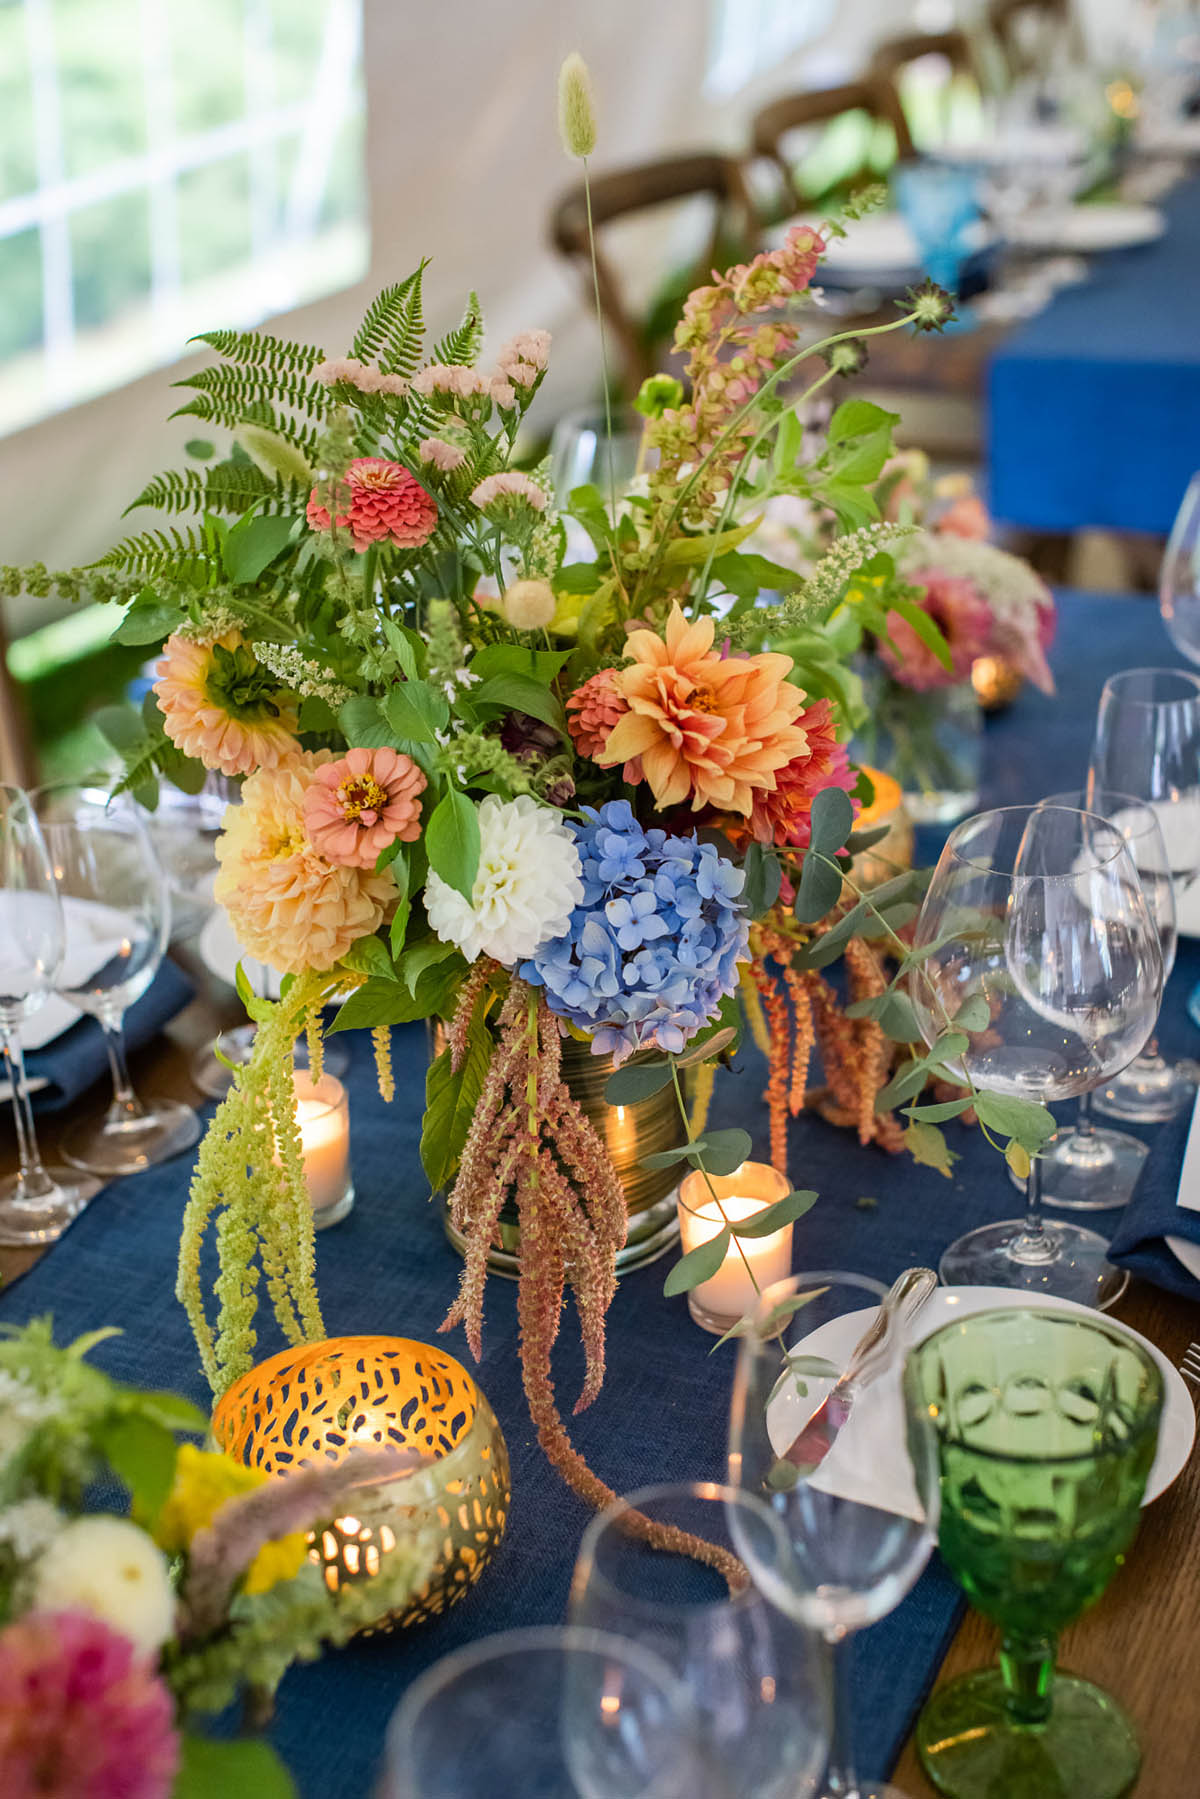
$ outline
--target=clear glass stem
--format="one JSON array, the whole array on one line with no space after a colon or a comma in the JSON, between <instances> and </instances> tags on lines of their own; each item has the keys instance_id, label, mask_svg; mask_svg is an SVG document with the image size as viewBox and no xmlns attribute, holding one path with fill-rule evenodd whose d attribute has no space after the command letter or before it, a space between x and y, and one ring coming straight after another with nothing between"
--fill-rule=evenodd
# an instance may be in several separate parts
<instances>
[{"instance_id":1,"label":"clear glass stem","mask_svg":"<svg viewBox=\"0 0 1200 1799\"><path fill-rule=\"evenodd\" d=\"M1052 1706L1052 1688L1055 1664L1055 1640L1051 1637L1025 1638L1007 1634L1002 1641L999 1660L1006 1693L1006 1708L1014 1722L1026 1726L1045 1724L1050 1715Z\"/></svg>"},{"instance_id":2,"label":"clear glass stem","mask_svg":"<svg viewBox=\"0 0 1200 1799\"><path fill-rule=\"evenodd\" d=\"M105 1128L114 1128L145 1117L145 1109L135 1093L128 1071L123 1030L123 1015L101 1018L113 1082L113 1098L105 1116Z\"/></svg>"},{"instance_id":3,"label":"clear glass stem","mask_svg":"<svg viewBox=\"0 0 1200 1799\"><path fill-rule=\"evenodd\" d=\"M832 1669L832 1729L822 1799L857 1799L859 1789L853 1754L852 1733L852 1639L846 1635L828 1638Z\"/></svg>"},{"instance_id":4,"label":"clear glass stem","mask_svg":"<svg viewBox=\"0 0 1200 1799\"><path fill-rule=\"evenodd\" d=\"M1039 1264L1054 1260L1058 1252L1057 1244L1045 1226L1041 1213L1041 1161L1035 1156L1031 1161L1025 1189L1026 1207L1022 1230L1012 1241L1009 1252L1013 1259L1023 1264Z\"/></svg>"},{"instance_id":5,"label":"clear glass stem","mask_svg":"<svg viewBox=\"0 0 1200 1799\"><path fill-rule=\"evenodd\" d=\"M1156 1035L1144 1047L1142 1051L1130 1066L1127 1072L1132 1076L1140 1075L1159 1075L1166 1072L1167 1066L1159 1050Z\"/></svg>"},{"instance_id":6,"label":"clear glass stem","mask_svg":"<svg viewBox=\"0 0 1200 1799\"><path fill-rule=\"evenodd\" d=\"M1090 1089L1080 1096L1077 1119L1073 1129L1056 1149L1056 1158L1060 1166L1065 1163L1074 1168L1086 1170L1098 1170L1110 1167L1114 1159L1111 1148L1098 1135L1092 1109L1092 1093Z\"/></svg>"},{"instance_id":7,"label":"clear glass stem","mask_svg":"<svg viewBox=\"0 0 1200 1799\"><path fill-rule=\"evenodd\" d=\"M16 1026L9 1020L0 1020L0 1034L8 1067L19 1158L19 1180L18 1201L42 1199L56 1193L55 1185L46 1172L41 1161L26 1080L22 1048Z\"/></svg>"}]
</instances>

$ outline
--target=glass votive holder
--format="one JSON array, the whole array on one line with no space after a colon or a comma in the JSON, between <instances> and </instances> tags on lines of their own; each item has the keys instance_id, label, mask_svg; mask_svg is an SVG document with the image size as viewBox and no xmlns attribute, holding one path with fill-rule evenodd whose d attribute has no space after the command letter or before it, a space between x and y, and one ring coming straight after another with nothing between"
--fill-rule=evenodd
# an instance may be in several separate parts
<instances>
[{"instance_id":1,"label":"glass votive holder","mask_svg":"<svg viewBox=\"0 0 1200 1799\"><path fill-rule=\"evenodd\" d=\"M316 1230L325 1229L346 1217L354 1205L354 1191L351 1172L348 1092L342 1082L326 1071L315 1083L307 1069L297 1069L293 1076L297 1105L297 1120L302 1149L305 1176Z\"/></svg>"},{"instance_id":2,"label":"glass votive holder","mask_svg":"<svg viewBox=\"0 0 1200 1799\"><path fill-rule=\"evenodd\" d=\"M731 1237L722 1263L714 1274L687 1293L692 1319L704 1329L720 1336L756 1307L762 1290L791 1274L792 1228L790 1223L763 1237ZM678 1202L681 1248L686 1253L717 1237L727 1224L741 1224L783 1199L790 1190L788 1180L768 1164L748 1160L730 1176L707 1176L699 1170L691 1171L680 1183Z\"/></svg>"}]
</instances>

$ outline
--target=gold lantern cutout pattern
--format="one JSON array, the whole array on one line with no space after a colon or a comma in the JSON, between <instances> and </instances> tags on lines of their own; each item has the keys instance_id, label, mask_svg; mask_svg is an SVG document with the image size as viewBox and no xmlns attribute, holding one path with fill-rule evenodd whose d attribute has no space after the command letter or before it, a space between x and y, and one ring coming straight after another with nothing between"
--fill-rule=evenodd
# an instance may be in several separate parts
<instances>
[{"instance_id":1,"label":"gold lantern cutout pattern","mask_svg":"<svg viewBox=\"0 0 1200 1799\"><path fill-rule=\"evenodd\" d=\"M442 1350L408 1339L363 1336L336 1338L282 1352L238 1378L218 1401L211 1426L219 1447L267 1474L283 1474L308 1463L340 1460L353 1451L378 1447L415 1450L429 1459L425 1466L388 1484L359 1490L353 1515L341 1516L310 1535L309 1552L332 1591L344 1581L365 1581L375 1576L400 1535L415 1529L431 1529L438 1540L435 1561L427 1580L399 1611L379 1620L375 1628L406 1627L440 1614L460 1599L481 1575L504 1533L511 1497L509 1458L503 1434L487 1399L464 1367Z\"/></svg>"}]
</instances>

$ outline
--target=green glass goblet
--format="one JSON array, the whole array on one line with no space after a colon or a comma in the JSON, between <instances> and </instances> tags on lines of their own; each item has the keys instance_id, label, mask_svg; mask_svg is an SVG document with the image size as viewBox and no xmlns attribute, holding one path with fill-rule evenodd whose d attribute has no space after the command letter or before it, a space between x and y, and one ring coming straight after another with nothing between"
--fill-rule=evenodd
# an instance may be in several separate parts
<instances>
[{"instance_id":1,"label":"green glass goblet","mask_svg":"<svg viewBox=\"0 0 1200 1799\"><path fill-rule=\"evenodd\" d=\"M1131 1790L1140 1768L1140 1749L1131 1723L1112 1697L1087 1681L1055 1670L1056 1635L1101 1595L1136 1532L1145 1483L1154 1457L1163 1398L1162 1374L1135 1339L1097 1319L1051 1310L1025 1308L977 1313L942 1328L908 1355L904 1385L911 1428L933 1419L938 1439L941 1495L939 1551L974 1605L1003 1631L999 1667L964 1675L935 1692L917 1721L919 1756L934 1786L954 1799L994 1799L999 1793L1029 1799L1115 1799Z\"/></svg>"}]
</instances>

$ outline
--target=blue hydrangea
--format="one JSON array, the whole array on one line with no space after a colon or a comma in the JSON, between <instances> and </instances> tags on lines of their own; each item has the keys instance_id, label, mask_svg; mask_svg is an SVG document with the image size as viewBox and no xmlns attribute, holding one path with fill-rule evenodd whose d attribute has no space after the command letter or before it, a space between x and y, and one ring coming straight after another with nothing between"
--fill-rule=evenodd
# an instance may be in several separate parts
<instances>
[{"instance_id":1,"label":"blue hydrangea","mask_svg":"<svg viewBox=\"0 0 1200 1799\"><path fill-rule=\"evenodd\" d=\"M627 800L615 800L598 809L584 807L584 823L572 824L580 857L584 895L563 935L545 942L519 970L526 982L545 988L549 1008L592 1037L595 1054L611 1053L619 1063L635 1049L653 1046L674 1054L715 1015L722 998L737 989L737 962L745 956L749 925L740 900L745 875L710 844L639 825Z\"/></svg>"}]
</instances>

